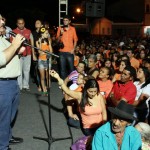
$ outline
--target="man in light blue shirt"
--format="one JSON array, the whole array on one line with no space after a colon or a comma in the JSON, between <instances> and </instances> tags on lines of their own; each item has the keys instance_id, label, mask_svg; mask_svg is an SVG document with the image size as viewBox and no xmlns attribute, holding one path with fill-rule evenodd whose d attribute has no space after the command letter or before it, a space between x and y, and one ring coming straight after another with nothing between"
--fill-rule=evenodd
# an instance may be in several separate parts
<instances>
[{"instance_id":1,"label":"man in light blue shirt","mask_svg":"<svg viewBox=\"0 0 150 150\"><path fill-rule=\"evenodd\" d=\"M135 118L133 116L134 108L132 105L128 104L124 101L120 101L120 102L115 108L111 107L108 108L109 110L112 114L112 120L108 122L99 128L96 132L93 139L92 144L92 150L141 150L142 141L141 140L141 136L139 132L132 126L130 125Z\"/></svg>"}]
</instances>

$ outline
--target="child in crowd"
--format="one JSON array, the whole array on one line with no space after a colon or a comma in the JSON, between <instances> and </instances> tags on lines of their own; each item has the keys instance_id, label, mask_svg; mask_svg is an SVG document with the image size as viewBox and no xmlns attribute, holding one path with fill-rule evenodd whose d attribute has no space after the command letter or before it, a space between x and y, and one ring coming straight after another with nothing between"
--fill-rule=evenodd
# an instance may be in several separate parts
<instances>
[{"instance_id":1,"label":"child in crowd","mask_svg":"<svg viewBox=\"0 0 150 150\"><path fill-rule=\"evenodd\" d=\"M65 98L67 106L68 116L68 125L78 128L80 128L80 118L79 114L78 105L77 101L71 97L69 95L65 94ZM81 92L84 86L85 81L84 80L85 75L80 73L79 73L78 77L77 82L72 84L69 88L71 90L78 91L76 92Z\"/></svg>"},{"instance_id":2,"label":"child in crowd","mask_svg":"<svg viewBox=\"0 0 150 150\"><path fill-rule=\"evenodd\" d=\"M42 94L45 96L47 96L47 89L48 83L50 86L50 79L48 82L48 75L49 75L47 70L48 68L47 60L47 56L45 52L45 51L52 52L51 39L50 41L49 34L49 29L44 27L41 27L40 30L40 35L41 35L37 42L36 43L37 48L41 49L43 51L38 51L39 53L38 63L38 67L40 74L40 80L42 88ZM51 57L49 60L49 69L51 69Z\"/></svg>"}]
</instances>

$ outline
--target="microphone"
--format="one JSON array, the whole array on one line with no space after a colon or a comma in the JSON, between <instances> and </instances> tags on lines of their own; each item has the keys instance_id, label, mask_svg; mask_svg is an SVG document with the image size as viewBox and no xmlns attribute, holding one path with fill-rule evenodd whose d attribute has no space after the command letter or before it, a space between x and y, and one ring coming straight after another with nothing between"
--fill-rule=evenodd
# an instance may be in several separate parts
<instances>
[{"instance_id":1,"label":"microphone","mask_svg":"<svg viewBox=\"0 0 150 150\"><path fill-rule=\"evenodd\" d=\"M68 31L65 29L68 28L68 25L64 25L60 28L63 28L64 31Z\"/></svg>"},{"instance_id":2,"label":"microphone","mask_svg":"<svg viewBox=\"0 0 150 150\"><path fill-rule=\"evenodd\" d=\"M22 44L26 46L31 46L28 42L28 41L29 40L25 39ZM13 35L11 36L16 37L17 34L15 32L11 31L9 31L8 34Z\"/></svg>"},{"instance_id":3,"label":"microphone","mask_svg":"<svg viewBox=\"0 0 150 150\"><path fill-rule=\"evenodd\" d=\"M35 49L46 53L47 54L57 57L60 57L58 55L48 52L46 52L40 49L29 44L28 40L26 38L24 42L23 40L23 45L27 46L31 46L30 47ZM13 35L11 36L16 37L17 34L12 31L9 31L8 34ZM24 38L25 38L25 37L24 36Z\"/></svg>"}]
</instances>

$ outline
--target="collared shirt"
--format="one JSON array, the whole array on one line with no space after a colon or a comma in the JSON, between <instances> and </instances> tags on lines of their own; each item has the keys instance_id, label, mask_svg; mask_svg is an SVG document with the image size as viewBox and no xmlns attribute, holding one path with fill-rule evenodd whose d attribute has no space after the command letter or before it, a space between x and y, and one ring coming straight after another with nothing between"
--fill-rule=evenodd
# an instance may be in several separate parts
<instances>
[{"instance_id":1,"label":"collared shirt","mask_svg":"<svg viewBox=\"0 0 150 150\"><path fill-rule=\"evenodd\" d=\"M92 143L92 150L118 150L118 148L115 136L114 135L112 132L111 128L111 124L112 123L108 122L102 126L98 129L97 130L94 136ZM127 126L125 129L124 135L121 147L121 150L141 150L142 141L141 140L141 136L139 132L132 126Z\"/></svg>"},{"instance_id":2,"label":"collared shirt","mask_svg":"<svg viewBox=\"0 0 150 150\"><path fill-rule=\"evenodd\" d=\"M134 100L135 100L136 94L137 91L135 86L132 81L130 81L124 84L119 81L116 81L114 84L112 91L113 94L114 92L114 98L119 101L120 101L122 97L126 99L129 104L133 104Z\"/></svg>"},{"instance_id":3,"label":"collared shirt","mask_svg":"<svg viewBox=\"0 0 150 150\"><path fill-rule=\"evenodd\" d=\"M78 41L78 37L77 37L75 28L71 26L69 26L69 29L63 32L63 34L61 38L62 43L63 41L64 47L63 49L60 49L60 52L72 52L70 51L74 49L74 42L77 42ZM58 28L56 39L57 38L60 36L61 27Z\"/></svg>"},{"instance_id":4,"label":"collared shirt","mask_svg":"<svg viewBox=\"0 0 150 150\"><path fill-rule=\"evenodd\" d=\"M6 64L6 60L5 56L3 52L0 52L0 67Z\"/></svg>"},{"instance_id":5,"label":"collared shirt","mask_svg":"<svg viewBox=\"0 0 150 150\"><path fill-rule=\"evenodd\" d=\"M9 42L4 38L6 37L0 37L0 78L14 78L19 76L20 74L20 61L18 55L15 55L11 60L11 61L6 64L6 59L3 53L3 51L11 45L10 42Z\"/></svg>"}]
</instances>

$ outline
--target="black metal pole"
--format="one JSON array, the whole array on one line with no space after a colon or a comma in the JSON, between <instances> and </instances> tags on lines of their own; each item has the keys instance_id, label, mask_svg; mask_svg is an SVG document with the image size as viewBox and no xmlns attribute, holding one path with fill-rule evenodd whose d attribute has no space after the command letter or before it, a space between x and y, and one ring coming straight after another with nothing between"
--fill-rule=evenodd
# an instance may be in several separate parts
<instances>
[{"instance_id":1,"label":"black metal pole","mask_svg":"<svg viewBox=\"0 0 150 150\"><path fill-rule=\"evenodd\" d=\"M49 130L48 137L46 138L39 137L33 136L34 139L37 139L45 141L48 143L48 150L50 150L51 146L52 143L56 141L70 139L72 140L72 137L60 138L53 138L52 135L51 119L51 110L50 105L51 107L50 92L50 79L49 72L50 68L49 64L49 60L51 56L52 55L56 57L60 57L52 53L46 51L40 50L46 53L47 57L47 63L48 67L47 71L48 75L48 85L47 89L48 93L48 110L49 124ZM35 48L39 50L41 49Z\"/></svg>"}]
</instances>

